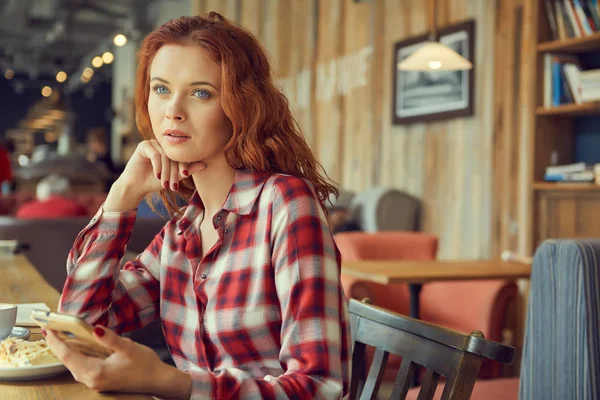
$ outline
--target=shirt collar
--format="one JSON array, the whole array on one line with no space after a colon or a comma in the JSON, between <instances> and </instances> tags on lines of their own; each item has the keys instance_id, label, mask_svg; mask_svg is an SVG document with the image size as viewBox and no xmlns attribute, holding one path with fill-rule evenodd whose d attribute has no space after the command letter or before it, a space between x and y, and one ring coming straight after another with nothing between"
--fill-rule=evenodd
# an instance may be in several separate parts
<instances>
[{"instance_id":1,"label":"shirt collar","mask_svg":"<svg viewBox=\"0 0 600 400\"><path fill-rule=\"evenodd\" d=\"M236 171L235 177L226 199L222 207L223 210L241 215L247 215L251 213L266 181L270 174L266 173L258 173L243 169ZM177 222L178 233L181 234L189 227L194 220L204 212L204 208L201 200L196 190L192 196L188 205L185 210L183 215Z\"/></svg>"}]
</instances>

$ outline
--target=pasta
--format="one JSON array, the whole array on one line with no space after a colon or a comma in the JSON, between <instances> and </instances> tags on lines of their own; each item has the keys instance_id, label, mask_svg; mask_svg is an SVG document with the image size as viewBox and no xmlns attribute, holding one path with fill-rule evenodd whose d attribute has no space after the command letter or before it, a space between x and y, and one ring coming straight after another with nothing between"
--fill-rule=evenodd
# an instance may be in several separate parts
<instances>
[{"instance_id":1,"label":"pasta","mask_svg":"<svg viewBox=\"0 0 600 400\"><path fill-rule=\"evenodd\" d=\"M12 338L8 338L0 342L0 367L4 368L19 367L26 367L49 364L59 363L59 361L50 350L45 340L33 341L33 342Z\"/></svg>"}]
</instances>

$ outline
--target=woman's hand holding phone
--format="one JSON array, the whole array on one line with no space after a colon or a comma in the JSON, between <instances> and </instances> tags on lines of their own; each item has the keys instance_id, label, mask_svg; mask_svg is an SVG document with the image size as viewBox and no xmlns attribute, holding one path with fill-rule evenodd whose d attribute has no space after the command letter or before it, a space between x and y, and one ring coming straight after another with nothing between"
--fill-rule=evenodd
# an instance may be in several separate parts
<instances>
[{"instance_id":1,"label":"woman's hand holding phone","mask_svg":"<svg viewBox=\"0 0 600 400\"><path fill-rule=\"evenodd\" d=\"M96 325L93 330L93 336L99 345L111 350L112 354L104 359L95 357L91 357L69 347L55 332L48 329L45 333L46 341L54 354L71 372L75 380L98 392L112 391L125 392L150 393L156 396L170 398L189 398L191 391L191 376L161 361L157 354L151 349L120 336L110 330Z\"/></svg>"},{"instance_id":2,"label":"woman's hand holding phone","mask_svg":"<svg viewBox=\"0 0 600 400\"><path fill-rule=\"evenodd\" d=\"M179 189L179 182L183 179L206 168L204 162L187 163L173 161L169 159L157 140L146 140L138 144L135 152L128 162L122 174L111 188L104 205L104 211L126 211L135 209L147 194L169 188L175 191Z\"/></svg>"}]
</instances>

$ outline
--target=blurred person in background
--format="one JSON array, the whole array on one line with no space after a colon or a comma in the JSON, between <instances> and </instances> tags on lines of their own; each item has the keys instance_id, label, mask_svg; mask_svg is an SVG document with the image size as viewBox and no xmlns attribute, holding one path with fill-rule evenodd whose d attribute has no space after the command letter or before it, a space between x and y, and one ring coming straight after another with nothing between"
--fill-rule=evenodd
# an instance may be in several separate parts
<instances>
[{"instance_id":1,"label":"blurred person in background","mask_svg":"<svg viewBox=\"0 0 600 400\"><path fill-rule=\"evenodd\" d=\"M87 160L104 169L110 174L110 178L105 183L105 189L108 193L117 176L120 171L115 165L112 160L107 143L107 136L105 130L101 128L90 129L87 135L87 143L88 149L87 156Z\"/></svg>"},{"instance_id":2,"label":"blurred person in background","mask_svg":"<svg viewBox=\"0 0 600 400\"><path fill-rule=\"evenodd\" d=\"M11 192L14 188L12 169L11 160L11 154L14 150L14 146L12 142L7 139L4 143L0 143L0 184L1 190L3 195Z\"/></svg>"},{"instance_id":3,"label":"blurred person in background","mask_svg":"<svg viewBox=\"0 0 600 400\"><path fill-rule=\"evenodd\" d=\"M104 167L108 171L113 174L119 172L112 160L107 143L107 137L104 129L100 128L96 128L88 131L87 138L88 152L87 157L88 161L95 163Z\"/></svg>"},{"instance_id":4,"label":"blurred person in background","mask_svg":"<svg viewBox=\"0 0 600 400\"><path fill-rule=\"evenodd\" d=\"M50 175L40 180L36 188L36 194L37 200L27 202L20 206L16 213L16 217L27 219L40 219L63 218L83 216L87 216L88 214L85 208L73 200L68 197L70 190L70 184L68 179L57 175Z\"/></svg>"}]
</instances>

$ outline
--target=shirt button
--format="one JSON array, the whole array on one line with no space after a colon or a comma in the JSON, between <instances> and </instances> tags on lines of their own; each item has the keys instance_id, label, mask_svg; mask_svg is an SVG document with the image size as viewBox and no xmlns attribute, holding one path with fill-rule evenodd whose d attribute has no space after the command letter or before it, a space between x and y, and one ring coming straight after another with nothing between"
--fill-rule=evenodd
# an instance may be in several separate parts
<instances>
[{"instance_id":1,"label":"shirt button","mask_svg":"<svg viewBox=\"0 0 600 400\"><path fill-rule=\"evenodd\" d=\"M206 274L202 274L201 277L203 279L207 279L207 275Z\"/></svg>"},{"instance_id":2,"label":"shirt button","mask_svg":"<svg viewBox=\"0 0 600 400\"><path fill-rule=\"evenodd\" d=\"M219 221L222 220L222 216L218 215L220 216L217 216L217 220Z\"/></svg>"},{"instance_id":3,"label":"shirt button","mask_svg":"<svg viewBox=\"0 0 600 400\"><path fill-rule=\"evenodd\" d=\"M223 232L226 234L230 233L229 232L227 229Z\"/></svg>"}]
</instances>

